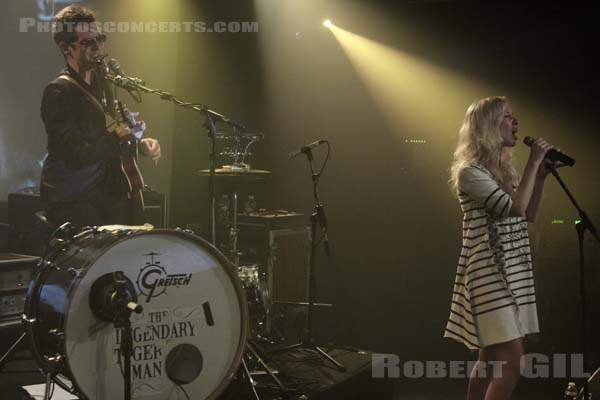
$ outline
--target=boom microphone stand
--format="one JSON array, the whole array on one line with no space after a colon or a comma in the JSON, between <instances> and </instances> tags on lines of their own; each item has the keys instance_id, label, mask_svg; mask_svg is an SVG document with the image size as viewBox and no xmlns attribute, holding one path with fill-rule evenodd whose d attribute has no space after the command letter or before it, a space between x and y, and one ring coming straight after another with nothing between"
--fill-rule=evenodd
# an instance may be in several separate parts
<instances>
[{"instance_id":1,"label":"boom microphone stand","mask_svg":"<svg viewBox=\"0 0 600 400\"><path fill-rule=\"evenodd\" d=\"M318 185L322 170L318 173L315 172L313 161L314 160L311 147L307 145L301 149L301 153L305 154L309 163L311 172L311 177L313 184L313 193L315 200L315 210L311 215L311 246L309 268L308 303L308 308L305 335L300 343L280 349L282 351L299 348L313 350L318 354L333 364L339 371L346 372L346 367L340 363L318 346L315 343L313 336L313 311L315 303L316 293L315 255L318 244L315 240L317 228L319 225L321 228L325 254L330 257L330 250L327 232L328 227L323 205L321 204L318 192ZM328 142L323 140L327 145L330 146Z\"/></svg>"},{"instance_id":2,"label":"boom microphone stand","mask_svg":"<svg viewBox=\"0 0 600 400\"><path fill-rule=\"evenodd\" d=\"M215 141L217 129L215 124L218 122L223 123L237 129L245 130L245 126L211 109L207 106L201 103L193 103L184 101L172 94L159 89L150 88L137 79L124 76L108 73L103 77L118 87L128 90L133 97L133 92L140 92L136 95L142 100L139 93L147 93L157 95L160 99L173 102L175 105L193 110L204 114L205 118L204 128L206 128L208 134L209 166L209 188L208 192L209 198L209 222L210 240L213 245L216 245L215 210Z\"/></svg>"},{"instance_id":3,"label":"boom microphone stand","mask_svg":"<svg viewBox=\"0 0 600 400\"><path fill-rule=\"evenodd\" d=\"M556 179L571 201L578 212L580 218L580 222L576 224L576 228L578 236L579 248L580 289L581 309L581 339L583 355L583 365L585 370L588 359L588 348L586 328L586 296L585 285L584 238L586 230L589 230L599 244L600 238L594 225L585 211L581 208L568 188L557 172L556 168L553 164L550 168L551 173ZM583 399L588 400L589 392L589 382L586 378L584 385L583 392Z\"/></svg>"}]
</instances>

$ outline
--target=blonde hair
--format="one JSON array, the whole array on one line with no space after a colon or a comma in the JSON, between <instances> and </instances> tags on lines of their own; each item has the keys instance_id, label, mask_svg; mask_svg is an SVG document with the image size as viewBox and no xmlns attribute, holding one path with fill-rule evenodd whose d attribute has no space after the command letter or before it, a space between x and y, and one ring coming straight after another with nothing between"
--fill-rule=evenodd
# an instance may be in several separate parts
<instances>
[{"instance_id":1,"label":"blonde hair","mask_svg":"<svg viewBox=\"0 0 600 400\"><path fill-rule=\"evenodd\" d=\"M499 127L502 121L507 101L504 96L494 96L475 101L467 109L459 134L458 143L454 155L450 171L450 178L449 182L454 192L458 192L458 176L461 169L473 163L487 167L499 164L503 178L509 180L513 186L517 186L519 179L518 173L512 163L512 148L502 146L502 139L499 132Z\"/></svg>"}]
</instances>

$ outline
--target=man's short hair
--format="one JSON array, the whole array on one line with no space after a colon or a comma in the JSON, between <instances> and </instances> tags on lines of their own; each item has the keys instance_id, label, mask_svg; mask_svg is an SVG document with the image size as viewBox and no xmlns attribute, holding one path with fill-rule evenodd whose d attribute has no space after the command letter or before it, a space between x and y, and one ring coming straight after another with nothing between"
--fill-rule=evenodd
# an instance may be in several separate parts
<instances>
[{"instance_id":1,"label":"man's short hair","mask_svg":"<svg viewBox=\"0 0 600 400\"><path fill-rule=\"evenodd\" d=\"M91 24L96 21L96 14L91 9L81 6L75 5L71 5L61 10L53 17L52 22L53 39L58 45L62 42L71 44L77 40L77 34L75 31L75 26L81 23L84 29L89 29Z\"/></svg>"}]
</instances>

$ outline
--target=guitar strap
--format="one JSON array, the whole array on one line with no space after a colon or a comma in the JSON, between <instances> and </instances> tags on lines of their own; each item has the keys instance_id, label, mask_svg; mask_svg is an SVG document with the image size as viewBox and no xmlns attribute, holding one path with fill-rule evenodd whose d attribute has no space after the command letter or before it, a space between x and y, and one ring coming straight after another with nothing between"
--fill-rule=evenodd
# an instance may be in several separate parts
<instances>
[{"instance_id":1,"label":"guitar strap","mask_svg":"<svg viewBox=\"0 0 600 400\"><path fill-rule=\"evenodd\" d=\"M62 74L57 78L68 81L81 90L90 100L95 107L104 114L106 121L106 128L109 129L116 123L116 120L106 112L99 100L94 96L84 87L72 77L66 74ZM135 197L134 218L139 221L145 221L144 212L144 201L142 192L136 193L131 192L132 183L129 173L133 174L133 172L126 170L124 165L122 162L121 168L130 188L128 195L131 200ZM143 179L138 167L136 160L134 158L132 165L128 168L134 168L141 182L142 187L145 186Z\"/></svg>"},{"instance_id":2,"label":"guitar strap","mask_svg":"<svg viewBox=\"0 0 600 400\"><path fill-rule=\"evenodd\" d=\"M61 74L57 79L65 80L69 82L81 90L97 109L104 114L106 121L106 127L107 129L111 128L115 123L116 125L116 120L106 112L99 100L84 87L72 77L66 74Z\"/></svg>"}]
</instances>

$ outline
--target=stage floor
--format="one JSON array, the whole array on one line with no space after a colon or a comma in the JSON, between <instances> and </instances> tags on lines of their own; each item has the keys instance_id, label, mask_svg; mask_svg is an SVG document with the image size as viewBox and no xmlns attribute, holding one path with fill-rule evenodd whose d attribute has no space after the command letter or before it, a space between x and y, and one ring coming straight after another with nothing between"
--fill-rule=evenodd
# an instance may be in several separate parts
<instances>
[{"instance_id":1,"label":"stage floor","mask_svg":"<svg viewBox=\"0 0 600 400\"><path fill-rule=\"evenodd\" d=\"M347 368L346 372L339 371L333 365L310 350L297 349L265 354L265 359L289 392L291 400L301 399L388 400L465 400L467 384L465 379L376 379L371 377L371 353L354 349L325 348L328 353ZM521 379L512 400L544 400L550 398L561 398L568 379L556 379L548 381ZM263 373L254 360L250 359L248 363L250 370L258 372L252 375L257 382L256 388L261 400L272 400L281 398L281 394L274 381ZM245 379L236 379L219 400L231 400L255 399ZM42 377L31 374L0 374L0 383L10 383L24 385L42 381ZM42 399L45 385L39 384L25 386L26 390L37 399ZM73 396L63 391L57 385L52 400L74 400ZM16 370L33 369L33 364L28 364L10 363Z\"/></svg>"}]
</instances>

